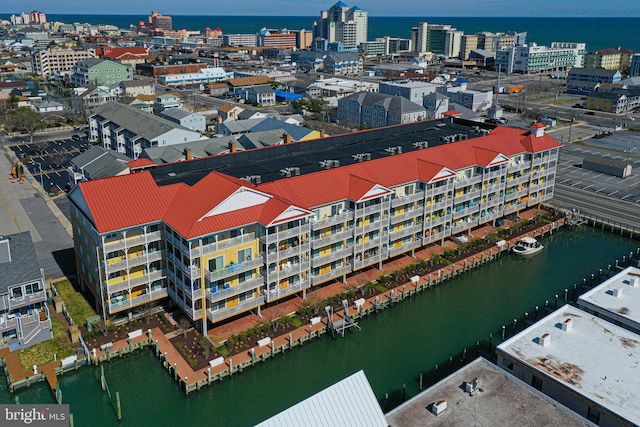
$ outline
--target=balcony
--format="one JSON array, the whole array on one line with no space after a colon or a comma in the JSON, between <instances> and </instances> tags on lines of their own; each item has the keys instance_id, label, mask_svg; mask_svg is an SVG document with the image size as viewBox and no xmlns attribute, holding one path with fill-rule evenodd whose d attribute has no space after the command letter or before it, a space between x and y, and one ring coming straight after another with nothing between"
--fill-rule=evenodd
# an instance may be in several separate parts
<instances>
[{"instance_id":1,"label":"balcony","mask_svg":"<svg viewBox=\"0 0 640 427\"><path fill-rule=\"evenodd\" d=\"M507 202L518 198L526 194L528 194L528 188L525 188L519 191L515 191L511 193L506 195L504 199L505 199L505 202Z\"/></svg>"},{"instance_id":2,"label":"balcony","mask_svg":"<svg viewBox=\"0 0 640 427\"><path fill-rule=\"evenodd\" d=\"M214 323L220 320L248 311L257 307L263 304L264 300L263 296L259 296L259 297L239 302L239 303L231 307L227 307L215 310L208 309L206 312L208 320Z\"/></svg>"},{"instance_id":3,"label":"balcony","mask_svg":"<svg viewBox=\"0 0 640 427\"><path fill-rule=\"evenodd\" d=\"M162 270L155 270L148 273L134 278L129 280L126 279L120 282L112 284L108 284L105 281L105 290L109 294L120 291L126 290L130 288L144 284L149 284L154 281L162 279L164 276Z\"/></svg>"},{"instance_id":4,"label":"balcony","mask_svg":"<svg viewBox=\"0 0 640 427\"><path fill-rule=\"evenodd\" d=\"M502 212L497 210L495 212L488 214L486 214L480 218L480 224L485 223L502 216Z\"/></svg>"},{"instance_id":5,"label":"balcony","mask_svg":"<svg viewBox=\"0 0 640 427\"><path fill-rule=\"evenodd\" d=\"M323 234L318 238L311 241L311 248L315 249L333 244L338 242L342 242L352 237L353 237L353 229L346 229L339 232L328 234L329 235Z\"/></svg>"},{"instance_id":6,"label":"balcony","mask_svg":"<svg viewBox=\"0 0 640 427\"><path fill-rule=\"evenodd\" d=\"M479 205L475 205L464 209L455 211L453 214L453 218L454 220L473 214L478 212L479 210Z\"/></svg>"},{"instance_id":7,"label":"balcony","mask_svg":"<svg viewBox=\"0 0 640 427\"><path fill-rule=\"evenodd\" d=\"M355 230L357 234L365 234L375 230L380 230L383 226L383 222L380 220L361 226L357 226Z\"/></svg>"},{"instance_id":8,"label":"balcony","mask_svg":"<svg viewBox=\"0 0 640 427\"><path fill-rule=\"evenodd\" d=\"M428 190L426 190L425 195L425 199L428 198L434 198L439 195L446 195L449 190L453 190L453 187L449 185L444 185L446 186L443 186Z\"/></svg>"},{"instance_id":9,"label":"balcony","mask_svg":"<svg viewBox=\"0 0 640 427\"><path fill-rule=\"evenodd\" d=\"M311 259L311 263L312 267L318 267L337 260L342 259L349 256L353 254L353 247L348 247L346 248L332 251L328 254L319 256Z\"/></svg>"},{"instance_id":10,"label":"balcony","mask_svg":"<svg viewBox=\"0 0 640 427\"><path fill-rule=\"evenodd\" d=\"M361 217L374 213L380 213L382 214L387 208L387 204L385 203L381 203L369 206L368 206L362 209L356 209L357 217Z\"/></svg>"},{"instance_id":11,"label":"balcony","mask_svg":"<svg viewBox=\"0 0 640 427\"><path fill-rule=\"evenodd\" d=\"M483 179L485 181L489 181L489 180L494 178L498 178L504 175L505 174L504 171L500 170L498 171L496 171L484 174Z\"/></svg>"},{"instance_id":12,"label":"balcony","mask_svg":"<svg viewBox=\"0 0 640 427\"><path fill-rule=\"evenodd\" d=\"M352 270L351 264L333 269L331 271L321 274L316 275L311 277L311 281L313 285L317 285L317 284L325 282L329 280L336 280L341 279L343 275L349 274Z\"/></svg>"},{"instance_id":13,"label":"balcony","mask_svg":"<svg viewBox=\"0 0 640 427\"><path fill-rule=\"evenodd\" d=\"M463 221L458 225L451 228L450 236L451 235L456 234L460 232L471 228L477 225L478 224L478 220L479 219L475 218L468 221Z\"/></svg>"},{"instance_id":14,"label":"balcony","mask_svg":"<svg viewBox=\"0 0 640 427\"><path fill-rule=\"evenodd\" d=\"M281 250L276 252L277 259L281 260L289 258L293 256L300 255L309 251L310 249L310 245L307 241L306 243L296 246L292 246L287 249Z\"/></svg>"},{"instance_id":15,"label":"balcony","mask_svg":"<svg viewBox=\"0 0 640 427\"><path fill-rule=\"evenodd\" d=\"M502 203L503 199L502 197L494 197L493 199L489 200L482 204L482 208L484 209L488 209L492 207L497 206Z\"/></svg>"},{"instance_id":16,"label":"balcony","mask_svg":"<svg viewBox=\"0 0 640 427\"><path fill-rule=\"evenodd\" d=\"M389 240L395 240L400 239L406 236L409 236L422 231L422 224L417 224L419 225L413 225L409 227L405 227L401 230L395 231L389 233Z\"/></svg>"},{"instance_id":17,"label":"balcony","mask_svg":"<svg viewBox=\"0 0 640 427\"><path fill-rule=\"evenodd\" d=\"M271 283L271 282L279 280L302 272L307 270L310 262L297 262L295 263L288 263L282 266L278 269L274 269L268 272L267 277L267 282Z\"/></svg>"},{"instance_id":18,"label":"balcony","mask_svg":"<svg viewBox=\"0 0 640 427\"><path fill-rule=\"evenodd\" d=\"M422 209L413 209L415 210L408 211L402 214L398 215L392 215L388 218L391 225L403 222L407 220L412 219L418 218L420 217L422 213Z\"/></svg>"},{"instance_id":19,"label":"balcony","mask_svg":"<svg viewBox=\"0 0 640 427\"><path fill-rule=\"evenodd\" d=\"M119 239L107 242L105 242L104 247L104 252L111 252L116 250L138 246L147 243L160 240L163 234L159 231L144 234L140 234L124 239Z\"/></svg>"},{"instance_id":20,"label":"balcony","mask_svg":"<svg viewBox=\"0 0 640 427\"><path fill-rule=\"evenodd\" d=\"M325 228L335 224L346 222L352 220L354 217L354 211L345 211L345 212L325 218L325 219L313 221L311 224L313 231Z\"/></svg>"},{"instance_id":21,"label":"balcony","mask_svg":"<svg viewBox=\"0 0 640 427\"><path fill-rule=\"evenodd\" d=\"M389 251L389 257L391 257L407 252L411 250L419 247L422 246L422 239L419 240L406 243L405 243L398 247L391 248Z\"/></svg>"},{"instance_id":22,"label":"balcony","mask_svg":"<svg viewBox=\"0 0 640 427\"><path fill-rule=\"evenodd\" d=\"M391 200L391 207L396 207L404 205L408 203L414 202L418 200L423 200L425 195L425 191L418 191L410 195L405 195L400 197L396 197Z\"/></svg>"},{"instance_id":23,"label":"balcony","mask_svg":"<svg viewBox=\"0 0 640 427\"><path fill-rule=\"evenodd\" d=\"M103 261L104 270L108 274L115 271L127 270L125 269L146 264L154 261L161 260L164 255L164 251L158 250L157 251L149 252L145 255L144 252L137 256L128 258L120 261L109 263L108 260L105 264Z\"/></svg>"},{"instance_id":24,"label":"balcony","mask_svg":"<svg viewBox=\"0 0 640 427\"><path fill-rule=\"evenodd\" d=\"M206 270L206 276L209 281L215 281L235 275L251 270L262 267L263 263L263 259L261 256L254 259L235 264L213 271Z\"/></svg>"},{"instance_id":25,"label":"balcony","mask_svg":"<svg viewBox=\"0 0 640 427\"><path fill-rule=\"evenodd\" d=\"M527 174L507 181L507 188L522 184L526 182L529 182L530 178L531 177Z\"/></svg>"},{"instance_id":26,"label":"balcony","mask_svg":"<svg viewBox=\"0 0 640 427\"><path fill-rule=\"evenodd\" d=\"M459 195L455 196L454 201L454 203L458 203L462 201L472 201L472 200L481 196L482 191L483 190L480 189L472 191Z\"/></svg>"},{"instance_id":27,"label":"balcony","mask_svg":"<svg viewBox=\"0 0 640 427\"><path fill-rule=\"evenodd\" d=\"M433 218L429 221L427 221L427 226L428 228L436 226L446 224L444 223L452 221L452 215L444 215L442 216Z\"/></svg>"},{"instance_id":28,"label":"balcony","mask_svg":"<svg viewBox=\"0 0 640 427\"><path fill-rule=\"evenodd\" d=\"M452 204L447 201L448 200L442 200L444 201L437 202L427 206L426 207L425 211L428 212L439 211L437 210L444 209Z\"/></svg>"},{"instance_id":29,"label":"balcony","mask_svg":"<svg viewBox=\"0 0 640 427\"><path fill-rule=\"evenodd\" d=\"M280 288L277 284L276 288L265 293L265 301L268 302L274 301L276 299L298 292L311 286L311 282L307 279L308 280L301 280L291 284L284 288Z\"/></svg>"},{"instance_id":30,"label":"balcony","mask_svg":"<svg viewBox=\"0 0 640 427\"><path fill-rule=\"evenodd\" d=\"M9 297L8 300L8 309L13 309L25 306L36 303L44 302L46 298L46 291L42 290L31 294L25 295L19 298Z\"/></svg>"},{"instance_id":31,"label":"balcony","mask_svg":"<svg viewBox=\"0 0 640 427\"><path fill-rule=\"evenodd\" d=\"M509 169L507 169L509 173L520 171L522 171L531 166L531 162L527 161L520 161L520 162L512 164L512 165L507 168Z\"/></svg>"},{"instance_id":32,"label":"balcony","mask_svg":"<svg viewBox=\"0 0 640 427\"><path fill-rule=\"evenodd\" d=\"M113 313L124 309L133 307L158 299L168 296L167 288L163 288L143 294L137 297L125 300L120 300L114 303L114 299L108 299L108 305L109 313Z\"/></svg>"},{"instance_id":33,"label":"balcony","mask_svg":"<svg viewBox=\"0 0 640 427\"><path fill-rule=\"evenodd\" d=\"M358 270L365 267L379 262L386 258L386 254L384 257L382 254L377 254L379 255L371 256L360 261L354 261L354 270Z\"/></svg>"},{"instance_id":34,"label":"balcony","mask_svg":"<svg viewBox=\"0 0 640 427\"><path fill-rule=\"evenodd\" d=\"M308 227L297 226L292 228L268 234L260 237L260 240L267 244L272 243L278 243L282 240L300 236L307 233Z\"/></svg>"},{"instance_id":35,"label":"balcony","mask_svg":"<svg viewBox=\"0 0 640 427\"><path fill-rule=\"evenodd\" d=\"M378 237L367 241L362 244L358 245L356 245L356 247L358 251L371 249L372 248L381 246L383 242L384 239L385 242L387 241L387 237L382 238L384 237Z\"/></svg>"},{"instance_id":36,"label":"balcony","mask_svg":"<svg viewBox=\"0 0 640 427\"><path fill-rule=\"evenodd\" d=\"M216 288L206 290L206 297L210 302L214 302L238 295L239 294L250 290L262 287L264 284L264 280L262 276L258 276L257 278L248 280L244 282L238 284L234 286L230 286L224 289L214 289Z\"/></svg>"},{"instance_id":37,"label":"balcony","mask_svg":"<svg viewBox=\"0 0 640 427\"><path fill-rule=\"evenodd\" d=\"M249 243L255 240L255 233L244 233L239 236L232 238L225 239L217 242L207 244L202 246L202 254L207 254L215 252L237 246L244 244ZM192 248L190 252L191 259L200 257L200 248L201 247L197 246Z\"/></svg>"}]
</instances>

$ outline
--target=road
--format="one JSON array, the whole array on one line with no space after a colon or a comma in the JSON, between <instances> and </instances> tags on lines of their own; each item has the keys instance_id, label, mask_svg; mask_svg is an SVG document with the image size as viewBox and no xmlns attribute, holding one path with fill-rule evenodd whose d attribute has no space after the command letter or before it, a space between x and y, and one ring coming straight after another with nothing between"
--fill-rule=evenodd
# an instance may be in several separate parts
<instances>
[{"instance_id":1,"label":"road","mask_svg":"<svg viewBox=\"0 0 640 427\"><path fill-rule=\"evenodd\" d=\"M575 208L583 212L587 213L618 223L622 223L635 228L640 229L640 210L637 204L606 196L598 193L576 189L576 188L556 183L554 198L551 204L566 209Z\"/></svg>"}]
</instances>

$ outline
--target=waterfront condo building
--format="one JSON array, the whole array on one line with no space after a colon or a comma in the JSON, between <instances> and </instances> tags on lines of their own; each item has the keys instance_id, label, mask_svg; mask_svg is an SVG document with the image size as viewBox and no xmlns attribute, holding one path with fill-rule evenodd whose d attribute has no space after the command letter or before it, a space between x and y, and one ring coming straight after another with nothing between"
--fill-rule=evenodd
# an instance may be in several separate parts
<instances>
[{"instance_id":1,"label":"waterfront condo building","mask_svg":"<svg viewBox=\"0 0 640 427\"><path fill-rule=\"evenodd\" d=\"M350 8L340 0L327 11L321 11L320 20L313 23L314 38L326 39L330 43L342 43L346 49L355 49L362 43L367 41L368 23L368 12L361 10L357 5Z\"/></svg>"},{"instance_id":2,"label":"waterfront condo building","mask_svg":"<svg viewBox=\"0 0 640 427\"><path fill-rule=\"evenodd\" d=\"M636 52L630 49L619 47L614 48L610 48L593 51L586 54L585 66L589 68L601 68L609 70L617 70L624 74L628 73L630 66L632 57Z\"/></svg>"},{"instance_id":3,"label":"waterfront condo building","mask_svg":"<svg viewBox=\"0 0 640 427\"><path fill-rule=\"evenodd\" d=\"M585 43L560 43L554 47L538 46L535 42L528 45L505 48L496 51L496 69L500 68L508 73L537 73L570 69L568 68L583 66L580 62L585 48Z\"/></svg>"},{"instance_id":4,"label":"waterfront condo building","mask_svg":"<svg viewBox=\"0 0 640 427\"><path fill-rule=\"evenodd\" d=\"M451 27L451 25L429 24L426 22L420 22L417 27L412 28L412 44L415 52L422 54L428 52L444 55L447 57L456 57L460 55L463 32Z\"/></svg>"},{"instance_id":5,"label":"waterfront condo building","mask_svg":"<svg viewBox=\"0 0 640 427\"><path fill-rule=\"evenodd\" d=\"M383 261L459 234L552 199L559 145L539 124L527 131L448 118L280 145L164 165L128 175L82 182L69 192L77 269L80 285L93 293L98 311L106 320L125 316L148 303L167 299L181 308L204 334L210 324L253 310L295 294L305 297L307 289L327 282L346 279L349 274L369 266L380 266Z\"/></svg>"}]
</instances>

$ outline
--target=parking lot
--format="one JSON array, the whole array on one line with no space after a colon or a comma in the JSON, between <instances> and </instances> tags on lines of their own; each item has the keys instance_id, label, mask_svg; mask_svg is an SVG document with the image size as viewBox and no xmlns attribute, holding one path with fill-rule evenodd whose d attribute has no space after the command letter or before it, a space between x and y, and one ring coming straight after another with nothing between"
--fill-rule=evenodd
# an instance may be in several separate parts
<instances>
[{"instance_id":1,"label":"parking lot","mask_svg":"<svg viewBox=\"0 0 640 427\"><path fill-rule=\"evenodd\" d=\"M620 152L610 151L598 148L575 145L564 145L561 150L557 171L556 184L561 184L574 188L593 192L631 202L640 204L640 157L630 155L640 150L633 150L633 142L629 139L631 132L624 132L624 139L614 135L607 143L606 138L589 140L589 144L599 144L620 150ZM581 168L583 158L591 156L623 162L629 162L633 167L632 173L627 179L588 170Z\"/></svg>"},{"instance_id":2,"label":"parking lot","mask_svg":"<svg viewBox=\"0 0 640 427\"><path fill-rule=\"evenodd\" d=\"M10 149L15 153L16 157L22 161L24 165L41 185L46 192L57 194L68 191L68 177L67 168L71 165L70 160L86 150L90 145L87 140L86 135L77 140L71 139L58 139L45 142L25 143L9 146Z\"/></svg>"}]
</instances>

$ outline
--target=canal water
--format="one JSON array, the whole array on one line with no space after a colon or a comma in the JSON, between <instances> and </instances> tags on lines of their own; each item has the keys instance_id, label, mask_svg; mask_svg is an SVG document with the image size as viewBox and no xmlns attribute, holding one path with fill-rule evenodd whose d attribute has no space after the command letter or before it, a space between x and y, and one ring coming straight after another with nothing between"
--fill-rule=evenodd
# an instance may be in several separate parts
<instances>
[{"instance_id":1,"label":"canal water","mask_svg":"<svg viewBox=\"0 0 640 427\"><path fill-rule=\"evenodd\" d=\"M174 426L179 425L206 426L247 426L260 422L355 372L363 368L382 406L388 393L390 397L388 409L400 399L402 386L406 384L407 398L418 393L418 378L423 372L425 384L434 378L434 366L439 363L438 378L448 374L449 357L469 348L467 358L474 357L476 340L488 341L489 332L493 332L493 346L500 342L500 327L505 324L509 335L514 318L521 318L524 312L534 313L534 306L543 307L546 299L553 306L555 293L563 300L565 288L571 289L600 268L606 272L607 265L637 249L638 242L589 228L563 230L543 239L545 250L530 259L508 255L415 296L382 312L360 320L361 331L347 332L344 338L327 335L244 371L187 396L164 370L151 350L144 349L132 355L103 364L112 399L100 389L100 367L86 367L59 377L64 403L70 403L76 426L96 425L105 426ZM53 397L45 382L15 392L21 403L54 403ZM1 379L0 402L9 404L15 398L7 390L6 382ZM115 391L120 392L123 421L116 421Z\"/></svg>"}]
</instances>

